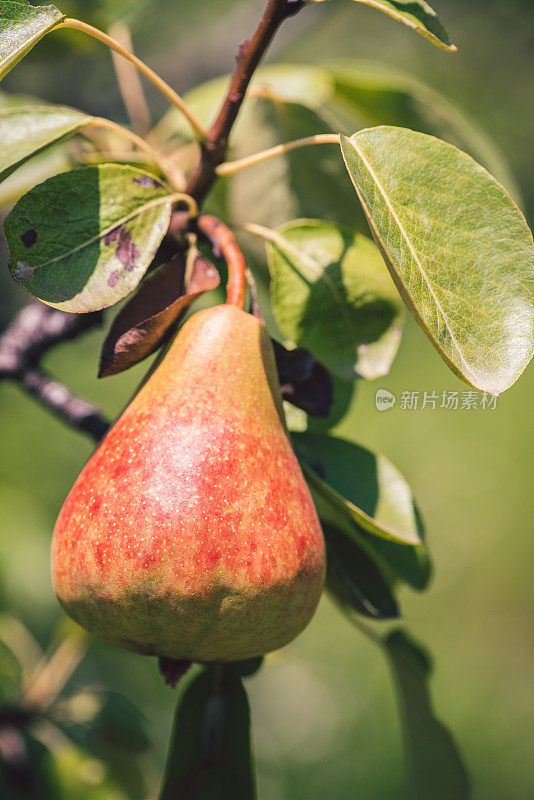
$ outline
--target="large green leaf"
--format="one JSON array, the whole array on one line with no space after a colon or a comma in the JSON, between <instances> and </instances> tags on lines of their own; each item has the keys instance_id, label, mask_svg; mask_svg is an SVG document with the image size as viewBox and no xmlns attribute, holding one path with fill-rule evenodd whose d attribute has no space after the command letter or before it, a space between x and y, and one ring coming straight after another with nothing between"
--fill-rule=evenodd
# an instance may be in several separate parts
<instances>
[{"instance_id":1,"label":"large green leaf","mask_svg":"<svg viewBox=\"0 0 534 800\"><path fill-rule=\"evenodd\" d=\"M352 522L372 535L408 545L421 545L423 532L421 523L410 488L400 473L388 459L351 442L318 433L295 433L292 438L296 453L304 463L319 515L332 525L352 528Z\"/></svg>"},{"instance_id":2,"label":"large green leaf","mask_svg":"<svg viewBox=\"0 0 534 800\"><path fill-rule=\"evenodd\" d=\"M447 33L438 19L435 11L423 0L355 0L359 2L371 6L380 10L411 28L443 49L450 51L456 51L457 47L452 43Z\"/></svg>"},{"instance_id":3,"label":"large green leaf","mask_svg":"<svg viewBox=\"0 0 534 800\"><path fill-rule=\"evenodd\" d=\"M247 695L241 679L234 669L225 665L204 668L188 686L177 708L171 740L164 784L159 800L175 800L180 797L189 800L217 800L228 797L234 800L255 800L255 783L250 736L250 713Z\"/></svg>"},{"instance_id":4,"label":"large green leaf","mask_svg":"<svg viewBox=\"0 0 534 800\"><path fill-rule=\"evenodd\" d=\"M432 669L428 655L402 631L396 629L384 639L384 646L394 678L399 700L403 733L407 760L409 789L412 800L466 800L471 796L469 779L456 745L450 733L434 714L428 684Z\"/></svg>"},{"instance_id":5,"label":"large green leaf","mask_svg":"<svg viewBox=\"0 0 534 800\"><path fill-rule=\"evenodd\" d=\"M2 146L0 153L0 181L5 178L27 160L47 147L69 135L77 132L91 121L92 117L72 109L55 106L29 106L9 108L0 112L0 139Z\"/></svg>"},{"instance_id":6,"label":"large green leaf","mask_svg":"<svg viewBox=\"0 0 534 800\"><path fill-rule=\"evenodd\" d=\"M36 43L59 23L65 16L54 5L33 7L26 2L16 2L12 0L2 0L0 7L0 79L4 77L32 48Z\"/></svg>"},{"instance_id":7,"label":"large green leaf","mask_svg":"<svg viewBox=\"0 0 534 800\"><path fill-rule=\"evenodd\" d=\"M364 208L374 237L381 249L399 290L415 318L452 370L465 381L478 389L497 395L514 383L530 361L534 350L534 242L523 215L501 185L469 156L451 145L429 136L402 128L378 127L362 131L349 138L341 136L341 148L348 171Z\"/></svg>"},{"instance_id":8,"label":"large green leaf","mask_svg":"<svg viewBox=\"0 0 534 800\"><path fill-rule=\"evenodd\" d=\"M87 312L112 305L135 289L151 262L168 228L172 203L168 189L150 174L130 167L114 165L103 165L96 167L89 167L56 176L36 187L20 199L5 221L4 229L10 252L12 275L24 288L49 305L71 312Z\"/></svg>"},{"instance_id":9,"label":"large green leaf","mask_svg":"<svg viewBox=\"0 0 534 800\"><path fill-rule=\"evenodd\" d=\"M464 109L457 106L448 98L423 82L417 77L389 64L364 60L345 59L324 65L335 84L334 98L330 99L329 103L343 121L339 129L345 133L380 125L394 125L408 128L436 136L465 150L484 166L507 188L517 201L521 200L519 188L512 174L505 155L496 141Z\"/></svg>"},{"instance_id":10,"label":"large green leaf","mask_svg":"<svg viewBox=\"0 0 534 800\"><path fill-rule=\"evenodd\" d=\"M333 373L343 379L352 379L358 376L371 379L387 374L397 351L402 331L403 307L378 250L369 239L344 227L318 220L298 220L282 225L267 243L273 309L280 329L293 343L306 348Z\"/></svg>"}]
</instances>

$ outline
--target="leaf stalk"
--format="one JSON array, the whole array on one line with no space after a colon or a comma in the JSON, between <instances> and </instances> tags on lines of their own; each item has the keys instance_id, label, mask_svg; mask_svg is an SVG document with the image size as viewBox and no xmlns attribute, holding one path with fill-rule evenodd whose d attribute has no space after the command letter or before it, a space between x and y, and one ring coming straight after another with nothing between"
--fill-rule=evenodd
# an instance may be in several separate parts
<instances>
[{"instance_id":1,"label":"leaf stalk","mask_svg":"<svg viewBox=\"0 0 534 800\"><path fill-rule=\"evenodd\" d=\"M218 176L227 176L235 174L242 170L263 162L271 158L279 156L304 147L322 144L339 144L339 134L331 133L333 134L319 134L294 140L290 142L277 145L264 151L259 152L235 161L226 162L220 165L215 169Z\"/></svg>"},{"instance_id":2,"label":"leaf stalk","mask_svg":"<svg viewBox=\"0 0 534 800\"><path fill-rule=\"evenodd\" d=\"M75 19L67 18L56 26L56 29L71 29L84 33L101 42L133 64L169 101L175 107L186 117L195 133L197 140L201 142L206 139L206 132L180 95L176 92L153 70L141 60L109 35L90 25Z\"/></svg>"}]
</instances>

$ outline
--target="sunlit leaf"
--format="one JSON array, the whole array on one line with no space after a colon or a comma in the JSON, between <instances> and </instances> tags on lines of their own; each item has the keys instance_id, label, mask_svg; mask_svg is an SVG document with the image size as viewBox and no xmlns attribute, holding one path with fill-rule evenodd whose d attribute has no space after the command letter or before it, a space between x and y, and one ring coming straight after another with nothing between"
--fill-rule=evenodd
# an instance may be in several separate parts
<instances>
[{"instance_id":1,"label":"sunlit leaf","mask_svg":"<svg viewBox=\"0 0 534 800\"><path fill-rule=\"evenodd\" d=\"M169 751L170 757L167 764L165 783L159 800L175 800L182 797L191 800L213 800L230 797L234 800L255 800L255 792L250 735L250 713L247 695L241 679L230 666L206 667L189 684L177 708Z\"/></svg>"},{"instance_id":2,"label":"sunlit leaf","mask_svg":"<svg viewBox=\"0 0 534 800\"><path fill-rule=\"evenodd\" d=\"M450 733L434 714L429 689L429 680L432 670L430 659L425 651L402 631L396 629L384 639L384 645L394 678L398 695L408 768L407 773L411 800L467 800L471 795L469 778L456 745Z\"/></svg>"},{"instance_id":3,"label":"sunlit leaf","mask_svg":"<svg viewBox=\"0 0 534 800\"><path fill-rule=\"evenodd\" d=\"M134 289L148 268L168 228L172 204L168 189L148 173L128 167L113 165L104 165L96 167L89 167L56 176L36 187L20 199L5 221L4 229L10 252L12 275L24 288L51 306L72 312L87 312L112 305Z\"/></svg>"},{"instance_id":4,"label":"sunlit leaf","mask_svg":"<svg viewBox=\"0 0 534 800\"><path fill-rule=\"evenodd\" d=\"M343 120L340 130L345 133L380 125L396 125L436 136L466 151L491 172L510 192L519 204L521 199L520 190L507 162L506 156L492 136L478 124L465 109L455 105L451 100L413 75L389 64L364 60L345 59L324 65L335 84L335 97L329 101Z\"/></svg>"},{"instance_id":5,"label":"sunlit leaf","mask_svg":"<svg viewBox=\"0 0 534 800\"><path fill-rule=\"evenodd\" d=\"M0 8L0 80L31 50L34 45L63 19L64 15L54 5L42 6L31 6L27 2L8 0L2 0Z\"/></svg>"},{"instance_id":6,"label":"sunlit leaf","mask_svg":"<svg viewBox=\"0 0 534 800\"><path fill-rule=\"evenodd\" d=\"M184 281L186 270L186 254L161 267L142 284L138 291L128 302L116 317L103 345L99 373L100 377L116 374L136 364L155 351L172 331L180 318L201 293L215 289L220 284L220 277L214 265L199 254L193 260L191 273L184 288Z\"/></svg>"},{"instance_id":7,"label":"sunlit leaf","mask_svg":"<svg viewBox=\"0 0 534 800\"><path fill-rule=\"evenodd\" d=\"M370 379L385 375L389 370L398 348L402 331L403 307L378 250L369 239L341 226L318 220L299 220L286 224L273 233L267 245L269 267L272 279L271 289L273 310L280 329L291 341L311 351L317 359L336 375L347 380L359 376Z\"/></svg>"},{"instance_id":8,"label":"sunlit leaf","mask_svg":"<svg viewBox=\"0 0 534 800\"><path fill-rule=\"evenodd\" d=\"M349 138L341 137L341 146L347 169L365 210L374 237L381 249L398 288L417 321L448 365L457 375L477 389L498 394L514 383L530 361L534 348L534 242L524 217L502 186L469 156L451 145L429 136L400 128L380 127L362 131Z\"/></svg>"},{"instance_id":9,"label":"sunlit leaf","mask_svg":"<svg viewBox=\"0 0 534 800\"><path fill-rule=\"evenodd\" d=\"M0 139L2 146L0 153L0 180L4 179L28 159L52 144L57 142L67 136L77 132L90 121L91 117L75 110L56 106L30 106L21 108L17 107L0 111Z\"/></svg>"},{"instance_id":10,"label":"sunlit leaf","mask_svg":"<svg viewBox=\"0 0 534 800\"><path fill-rule=\"evenodd\" d=\"M367 552L380 566L417 589L425 588L430 577L430 562L423 541L423 526L411 490L402 476L389 460L351 442L319 433L306 432L291 435L297 455L303 464L320 520L343 532Z\"/></svg>"}]
</instances>

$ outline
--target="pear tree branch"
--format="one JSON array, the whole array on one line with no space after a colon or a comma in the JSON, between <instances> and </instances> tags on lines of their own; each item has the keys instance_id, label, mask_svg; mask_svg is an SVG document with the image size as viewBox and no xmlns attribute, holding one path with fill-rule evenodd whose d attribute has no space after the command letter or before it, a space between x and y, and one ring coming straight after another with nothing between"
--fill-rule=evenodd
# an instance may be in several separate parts
<instances>
[{"instance_id":1,"label":"pear tree branch","mask_svg":"<svg viewBox=\"0 0 534 800\"><path fill-rule=\"evenodd\" d=\"M205 139L201 144L201 154L199 162L186 188L186 192L201 202L211 188L217 176L216 169L225 159L230 132L236 120L248 87L255 71L270 45L280 25L287 19L301 10L305 4L305 0L268 0L264 13L252 38L241 43L236 51L236 66L224 101L214 123L208 131Z\"/></svg>"},{"instance_id":2,"label":"pear tree branch","mask_svg":"<svg viewBox=\"0 0 534 800\"><path fill-rule=\"evenodd\" d=\"M101 324L102 316L100 312L88 314L69 314L49 307L38 301L23 308L13 320L0 338L0 379L13 381L62 421L98 442L105 434L109 425L97 408L72 393L69 389L46 373L41 366L41 361L47 352L60 343L74 339Z\"/></svg>"}]
</instances>

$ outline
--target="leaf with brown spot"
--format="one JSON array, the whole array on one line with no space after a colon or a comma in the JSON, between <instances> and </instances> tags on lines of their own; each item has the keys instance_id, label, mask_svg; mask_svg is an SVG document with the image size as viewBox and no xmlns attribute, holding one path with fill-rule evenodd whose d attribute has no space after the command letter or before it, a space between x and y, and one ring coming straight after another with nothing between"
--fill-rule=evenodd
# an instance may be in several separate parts
<instances>
[{"instance_id":1,"label":"leaf with brown spot","mask_svg":"<svg viewBox=\"0 0 534 800\"><path fill-rule=\"evenodd\" d=\"M111 306L136 290L147 271L168 229L173 203L171 188L157 184L152 175L132 167L113 164L100 164L70 171L48 179L20 198L4 222L4 232L9 249L12 275L23 288L47 304L67 312L86 313Z\"/></svg>"},{"instance_id":2,"label":"leaf with brown spot","mask_svg":"<svg viewBox=\"0 0 534 800\"><path fill-rule=\"evenodd\" d=\"M195 257L190 275L185 287L186 257L184 253L161 267L145 281L116 317L103 345L99 371L99 378L119 373L140 362L158 349L172 332L177 322L198 296L204 292L215 289L220 284L220 276L214 265L200 254Z\"/></svg>"}]
</instances>

